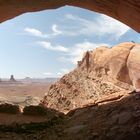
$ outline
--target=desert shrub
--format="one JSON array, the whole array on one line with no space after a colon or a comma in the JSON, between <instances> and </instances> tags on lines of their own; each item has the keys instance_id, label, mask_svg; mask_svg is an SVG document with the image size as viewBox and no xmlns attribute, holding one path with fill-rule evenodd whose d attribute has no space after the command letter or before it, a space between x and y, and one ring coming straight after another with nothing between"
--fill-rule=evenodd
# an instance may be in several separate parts
<instances>
[{"instance_id":1,"label":"desert shrub","mask_svg":"<svg viewBox=\"0 0 140 140\"><path fill-rule=\"evenodd\" d=\"M5 113L16 114L20 113L20 109L18 105L14 105L6 103L4 104L0 104L0 113Z\"/></svg>"}]
</instances>

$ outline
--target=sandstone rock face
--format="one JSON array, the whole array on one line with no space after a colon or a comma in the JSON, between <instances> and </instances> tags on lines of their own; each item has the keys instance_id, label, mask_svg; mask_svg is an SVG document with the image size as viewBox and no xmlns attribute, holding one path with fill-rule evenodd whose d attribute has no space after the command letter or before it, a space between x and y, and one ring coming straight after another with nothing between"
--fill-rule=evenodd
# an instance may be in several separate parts
<instances>
[{"instance_id":1,"label":"sandstone rock face","mask_svg":"<svg viewBox=\"0 0 140 140\"><path fill-rule=\"evenodd\" d=\"M140 49L140 45L136 45L131 51L130 55L129 55L127 63L129 70L129 74L133 84L134 85L136 90L139 91L140 91L140 54L139 56Z\"/></svg>"},{"instance_id":2,"label":"sandstone rock face","mask_svg":"<svg viewBox=\"0 0 140 140\"><path fill-rule=\"evenodd\" d=\"M2 22L15 17L21 14L29 12L34 12L43 10L48 9L55 9L66 5L75 6L87 9L101 13L105 14L114 18L126 24L131 27L135 30L139 32L140 32L140 25L139 27L140 19L140 4L139 0L110 0L112 1L104 0L29 0L9 0L11 1L4 0L0 0L0 22ZM131 16L131 21L130 19Z\"/></svg>"},{"instance_id":3,"label":"sandstone rock face","mask_svg":"<svg viewBox=\"0 0 140 140\"><path fill-rule=\"evenodd\" d=\"M60 79L61 80L57 82L51 86L42 103L45 106L52 108L57 109L61 111L66 112L72 109L84 106L86 104L101 103L103 99L111 101L115 97L121 97L121 93L125 94L126 92L136 90L137 92L140 88L140 73L139 75L140 67L140 55L139 57L140 49L140 45L130 42L125 42L127 43L122 43L111 48L103 46L89 52L86 52L82 60L78 62L78 67L74 70Z\"/></svg>"}]
</instances>

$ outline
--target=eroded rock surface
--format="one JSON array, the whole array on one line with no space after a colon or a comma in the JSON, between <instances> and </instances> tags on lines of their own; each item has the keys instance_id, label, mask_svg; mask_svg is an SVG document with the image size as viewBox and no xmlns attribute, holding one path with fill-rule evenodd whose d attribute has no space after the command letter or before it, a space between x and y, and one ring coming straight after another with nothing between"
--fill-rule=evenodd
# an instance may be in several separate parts
<instances>
[{"instance_id":1,"label":"eroded rock surface","mask_svg":"<svg viewBox=\"0 0 140 140\"><path fill-rule=\"evenodd\" d=\"M120 98L125 95L125 94L134 90L139 92L140 86L140 73L139 75L140 67L140 59L139 55L140 51L139 48L140 48L139 44L137 44L130 42L125 42L127 43L122 43L111 48L103 46L89 52L86 52L82 60L78 62L78 67L74 70L60 79L61 80L52 85L43 100L41 104L46 107L53 108L59 110L63 112L67 112L75 108L81 107L87 104L94 104L104 102L104 100L110 101L114 98Z\"/></svg>"},{"instance_id":2,"label":"eroded rock surface","mask_svg":"<svg viewBox=\"0 0 140 140\"><path fill-rule=\"evenodd\" d=\"M101 13L105 14L114 18L121 21L122 22L133 28L135 30L139 32L140 32L140 25L139 27L140 19L140 1L138 0L94 0L0 0L0 22L3 22L10 19L15 17L24 13L30 12L34 12L43 10L48 9L55 9L64 6L68 5L71 6L75 6L87 9ZM130 19L131 16L131 21Z\"/></svg>"},{"instance_id":3,"label":"eroded rock surface","mask_svg":"<svg viewBox=\"0 0 140 140\"><path fill-rule=\"evenodd\" d=\"M61 116L54 117L49 120L44 118L46 121L33 123L31 119L30 121L32 122L28 123L24 123L7 125L0 125L0 138L6 140L18 140L16 139L25 140L30 140L34 139L39 140L91 140L139 140L140 136L140 94L138 93L130 93L132 94L127 94L127 96L118 101L118 100L114 101L110 103L99 105L93 105L87 106L70 111L65 117L59 117ZM38 118L31 116L33 120ZM10 119L10 116L6 117ZM0 114L0 118L1 116L3 114ZM27 118L23 118L26 119L27 121ZM14 118L16 117L15 115Z\"/></svg>"}]
</instances>

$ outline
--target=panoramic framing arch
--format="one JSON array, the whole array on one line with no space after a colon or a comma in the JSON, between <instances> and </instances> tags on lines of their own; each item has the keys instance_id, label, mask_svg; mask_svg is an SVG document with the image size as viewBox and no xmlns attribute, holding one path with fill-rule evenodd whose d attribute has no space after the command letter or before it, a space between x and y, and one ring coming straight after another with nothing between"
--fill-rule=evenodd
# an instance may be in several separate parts
<instances>
[{"instance_id":1,"label":"panoramic framing arch","mask_svg":"<svg viewBox=\"0 0 140 140\"><path fill-rule=\"evenodd\" d=\"M0 22L4 22L5 21L13 18L24 13L30 12L34 12L49 9L55 9L66 5L79 7L87 9L93 11L105 14L114 18L120 21L129 26L135 30L140 33L140 9L140 1L138 0L0 0Z\"/></svg>"}]
</instances>

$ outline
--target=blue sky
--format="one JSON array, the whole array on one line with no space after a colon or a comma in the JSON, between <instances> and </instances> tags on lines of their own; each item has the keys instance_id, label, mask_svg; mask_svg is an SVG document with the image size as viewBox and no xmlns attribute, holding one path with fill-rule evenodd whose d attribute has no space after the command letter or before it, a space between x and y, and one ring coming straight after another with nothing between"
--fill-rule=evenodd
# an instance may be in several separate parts
<instances>
[{"instance_id":1,"label":"blue sky","mask_svg":"<svg viewBox=\"0 0 140 140\"><path fill-rule=\"evenodd\" d=\"M81 59L83 53L87 50L91 50L102 45L112 46L121 42L130 41L134 41L140 43L140 35L129 27L111 18L101 14L78 8L70 7L66 7L68 6L55 10L49 10L33 13L28 13L15 18L9 21L4 22L0 26L0 36L1 40L0 53L0 77L5 78L10 76L8 75L14 74L16 78L32 77L35 78L56 77L60 77L64 74L68 72L76 67L76 62Z\"/></svg>"}]
</instances>

